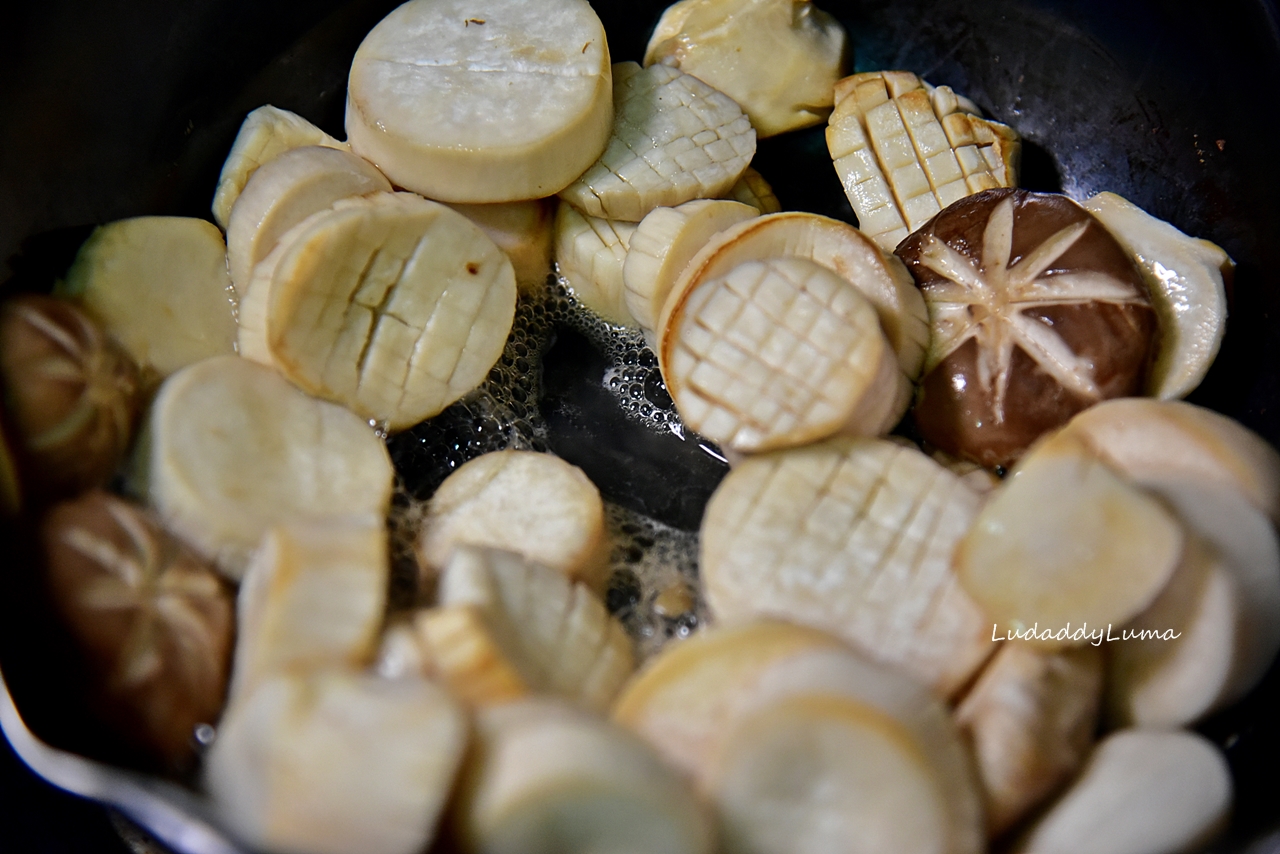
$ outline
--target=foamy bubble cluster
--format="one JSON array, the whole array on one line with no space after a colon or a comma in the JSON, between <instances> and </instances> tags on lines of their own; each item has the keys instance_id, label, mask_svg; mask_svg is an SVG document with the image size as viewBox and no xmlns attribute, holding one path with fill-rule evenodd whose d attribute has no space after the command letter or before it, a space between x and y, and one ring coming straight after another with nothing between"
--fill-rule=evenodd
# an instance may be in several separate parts
<instances>
[{"instance_id":1,"label":"foamy bubble cluster","mask_svg":"<svg viewBox=\"0 0 1280 854\"><path fill-rule=\"evenodd\" d=\"M643 659L655 654L667 641L686 637L704 623L707 617L705 605L698 593L697 561L698 533L672 528L643 515L612 504L606 504L606 525L613 543L610 561L610 579L606 595L606 606L623 624L636 643L639 656Z\"/></svg>"},{"instance_id":2,"label":"foamy bubble cluster","mask_svg":"<svg viewBox=\"0 0 1280 854\"><path fill-rule=\"evenodd\" d=\"M430 597L419 576L412 548L425 513L426 502L448 475L468 461L482 454L505 449L548 450L548 426L539 407L543 359L561 329L573 330L585 338L607 363L602 382L627 417L658 433L684 430L663 382L655 354L647 347L639 330L608 323L580 303L563 277L551 274L543 291L520 296L511 333L501 356L482 385L437 416L389 438L387 444L400 480L390 523L394 561L392 596L394 606L405 607ZM627 628L643 658L657 651L667 640L689 635L706 617L697 595L697 533L672 528L636 512L606 503L606 522L613 541L607 603Z\"/></svg>"}]
</instances>

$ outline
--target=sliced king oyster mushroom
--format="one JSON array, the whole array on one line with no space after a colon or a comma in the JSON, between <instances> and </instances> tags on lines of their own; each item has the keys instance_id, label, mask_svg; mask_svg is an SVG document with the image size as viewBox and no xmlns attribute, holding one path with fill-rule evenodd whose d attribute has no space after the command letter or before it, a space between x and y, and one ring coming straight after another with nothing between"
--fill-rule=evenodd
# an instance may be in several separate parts
<instances>
[{"instance_id":1,"label":"sliced king oyster mushroom","mask_svg":"<svg viewBox=\"0 0 1280 854\"><path fill-rule=\"evenodd\" d=\"M429 670L468 703L479 706L504 702L537 692L555 693L596 711L606 709L634 668L631 642L621 624L609 614L602 601L585 586L571 581L558 571L503 551L465 546L455 549L439 585L438 606L418 613L415 623Z\"/></svg>"},{"instance_id":2,"label":"sliced king oyster mushroom","mask_svg":"<svg viewBox=\"0 0 1280 854\"><path fill-rule=\"evenodd\" d=\"M583 214L571 205L563 202L558 208L554 228L554 257L559 270L580 302L607 322L618 325L634 325L635 321L627 306L623 271L631 238L637 228L637 223L608 220Z\"/></svg>"},{"instance_id":3,"label":"sliced king oyster mushroom","mask_svg":"<svg viewBox=\"0 0 1280 854\"><path fill-rule=\"evenodd\" d=\"M431 498L414 547L424 582L447 565L456 546L465 544L500 549L520 554L528 559L557 570L569 578L602 591L608 567L609 542L605 531L603 503L598 489L580 469L551 454L517 450L486 453L467 462L446 478Z\"/></svg>"},{"instance_id":4,"label":"sliced king oyster mushroom","mask_svg":"<svg viewBox=\"0 0 1280 854\"><path fill-rule=\"evenodd\" d=\"M476 749L471 752L461 780L454 816L463 851L490 854L627 852L631 854L712 854L714 831L709 812L677 775L632 734L596 716L550 698L533 698L479 711L476 716Z\"/></svg>"},{"instance_id":5,"label":"sliced king oyster mushroom","mask_svg":"<svg viewBox=\"0 0 1280 854\"><path fill-rule=\"evenodd\" d=\"M694 780L704 777L723 741L725 721L736 716L738 706L751 700L760 674L800 653L812 650L845 650L845 643L834 635L812 628L775 620L748 620L737 624L717 625L698 631L679 644L669 644L647 662L624 687L613 707L613 719L644 737L669 763Z\"/></svg>"},{"instance_id":6,"label":"sliced king oyster mushroom","mask_svg":"<svg viewBox=\"0 0 1280 854\"><path fill-rule=\"evenodd\" d=\"M882 327L898 357L903 373L913 381L918 377L929 338L928 319L924 301L906 269L895 256L881 250L856 228L838 220L806 212L778 212L743 221L714 236L688 263L664 303L663 313L673 310L690 290L706 279L722 276L745 261L763 261L782 256L809 259L827 268L855 286L875 307Z\"/></svg>"},{"instance_id":7,"label":"sliced king oyster mushroom","mask_svg":"<svg viewBox=\"0 0 1280 854\"><path fill-rule=\"evenodd\" d=\"M1050 652L1019 641L1007 641L999 649L957 706L954 717L974 755L985 798L988 837L996 839L1028 812L1070 780L1085 760L1092 746L1098 723L1104 676L1104 657L1100 647L1090 646Z\"/></svg>"},{"instance_id":8,"label":"sliced king oyster mushroom","mask_svg":"<svg viewBox=\"0 0 1280 854\"><path fill-rule=\"evenodd\" d=\"M717 619L732 620L767 615L812 625L839 635L872 659L900 667L946 697L960 689L993 650L990 622L960 586L951 568L953 551L978 514L981 498L956 476L915 449L885 440L840 438L809 446L752 457L734 467L710 498L701 529L700 569L709 608Z\"/></svg>"},{"instance_id":9,"label":"sliced king oyster mushroom","mask_svg":"<svg viewBox=\"0 0 1280 854\"><path fill-rule=\"evenodd\" d=\"M1175 476L1142 481L1142 485L1172 508L1189 532L1190 544L1181 566L1152 605L1125 627L1132 637L1111 650L1107 705L1114 721L1142 726L1187 726L1242 697L1262 679L1280 649L1280 541L1271 522L1230 487Z\"/></svg>"},{"instance_id":10,"label":"sliced king oyster mushroom","mask_svg":"<svg viewBox=\"0 0 1280 854\"><path fill-rule=\"evenodd\" d=\"M1072 437L1056 435L1037 445L991 495L955 550L954 565L959 581L988 616L994 637L1027 640L1050 650L1090 642L1090 632L1120 626L1147 608L1164 588L1183 556L1185 535L1182 523L1161 501L1118 476Z\"/></svg>"},{"instance_id":11,"label":"sliced king oyster mushroom","mask_svg":"<svg viewBox=\"0 0 1280 854\"><path fill-rule=\"evenodd\" d=\"M780 257L762 261L745 261L721 277L707 277L664 307L659 358L663 378L685 425L732 451L757 452L800 445L836 434L883 435L898 423L910 402L911 386L881 329L875 309L852 284L816 262L797 257Z\"/></svg>"},{"instance_id":12,"label":"sliced king oyster mushroom","mask_svg":"<svg viewBox=\"0 0 1280 854\"><path fill-rule=\"evenodd\" d=\"M1095 215L1134 259L1142 273L1161 321L1160 351L1151 370L1145 393L1161 399L1183 398L1200 384L1217 354L1225 331L1227 312L1227 284L1233 280L1235 263L1220 247L1206 240L1191 238L1167 222L1157 219L1117 194L1102 192L1081 203L1083 207Z\"/></svg>"},{"instance_id":13,"label":"sliced king oyster mushroom","mask_svg":"<svg viewBox=\"0 0 1280 854\"><path fill-rule=\"evenodd\" d=\"M1232 781L1227 762L1217 747L1193 731L1130 729L1111 734L1096 746L1080 776L1041 818L1009 849L1014 854L1146 854L1197 851L1226 823L1232 800Z\"/></svg>"},{"instance_id":14,"label":"sliced king oyster mushroom","mask_svg":"<svg viewBox=\"0 0 1280 854\"><path fill-rule=\"evenodd\" d=\"M676 67L701 79L741 104L761 138L818 124L829 112L832 105L832 86L847 66L846 34L840 23L807 0L682 0L665 9L649 41L644 58L645 65L660 63Z\"/></svg>"},{"instance_id":15,"label":"sliced king oyster mushroom","mask_svg":"<svg viewBox=\"0 0 1280 854\"><path fill-rule=\"evenodd\" d=\"M603 26L587 0L411 0L393 10L367 34L353 57L348 85L346 127L353 151L371 161L396 185L446 203L481 203L514 201L551 196L569 184L601 156L614 118L609 51Z\"/></svg>"},{"instance_id":16,"label":"sliced king oyster mushroom","mask_svg":"<svg viewBox=\"0 0 1280 854\"><path fill-rule=\"evenodd\" d=\"M255 171L236 200L227 225L226 264L238 293L247 289L253 267L274 249L282 236L292 227L318 211L326 209L340 199L376 192L390 192L392 187L385 177L366 161L347 151L319 146L307 146L282 153Z\"/></svg>"},{"instance_id":17,"label":"sliced king oyster mushroom","mask_svg":"<svg viewBox=\"0 0 1280 854\"><path fill-rule=\"evenodd\" d=\"M235 352L236 328L235 296L227 267L227 249L219 230L205 220L186 217L148 216L120 220L98 227L81 247L64 280L55 289L55 294L75 301L124 347L149 377L163 377L204 358Z\"/></svg>"},{"instance_id":18,"label":"sliced king oyster mushroom","mask_svg":"<svg viewBox=\"0 0 1280 854\"><path fill-rule=\"evenodd\" d=\"M305 518L275 526L266 533L241 582L237 603L237 633L231 702L251 691L255 685L276 673L347 667L356 672L372 660L383 618L390 570L386 525L381 515L367 514L356 516Z\"/></svg>"},{"instance_id":19,"label":"sliced king oyster mushroom","mask_svg":"<svg viewBox=\"0 0 1280 854\"><path fill-rule=\"evenodd\" d=\"M639 223L655 207L676 205L698 198L717 198L734 186L755 154L755 133L738 103L692 75L662 64L643 69L634 62L621 62L613 67L614 120L612 134L601 158L560 193L560 197L591 216Z\"/></svg>"},{"instance_id":20,"label":"sliced king oyster mushroom","mask_svg":"<svg viewBox=\"0 0 1280 854\"><path fill-rule=\"evenodd\" d=\"M252 175L258 168L285 151L305 146L322 146L349 151L347 143L338 140L295 113L269 105L265 105L250 112L243 122L221 171L212 204L212 212L216 223L225 230L228 226L231 212L235 202Z\"/></svg>"},{"instance_id":21,"label":"sliced king oyster mushroom","mask_svg":"<svg viewBox=\"0 0 1280 854\"><path fill-rule=\"evenodd\" d=\"M481 204L454 204L450 206L476 224L505 252L512 262L518 287L522 293L540 294L546 284L551 268L553 239L554 199L534 199L507 203Z\"/></svg>"},{"instance_id":22,"label":"sliced king oyster mushroom","mask_svg":"<svg viewBox=\"0 0 1280 854\"><path fill-rule=\"evenodd\" d=\"M743 718L731 729L711 786L721 819L722 835L721 850L729 854L857 854L873 850L926 854L956 850L948 845L951 832L936 775L927 757L897 721L852 699L814 693L779 701Z\"/></svg>"},{"instance_id":23,"label":"sliced king oyster mushroom","mask_svg":"<svg viewBox=\"0 0 1280 854\"><path fill-rule=\"evenodd\" d=\"M1280 455L1265 440L1236 421L1211 410L1181 401L1164 401L1147 398L1122 398L1102 402L1075 415L1062 430L1085 444L1093 454L1122 475L1142 485L1172 476L1238 490L1251 504L1274 522L1280 525Z\"/></svg>"},{"instance_id":24,"label":"sliced king oyster mushroom","mask_svg":"<svg viewBox=\"0 0 1280 854\"><path fill-rule=\"evenodd\" d=\"M343 200L305 220L281 238L281 244L255 268L240 331L246 356L267 361L307 393L343 404L361 416L397 431L433 416L481 383L501 354L514 317L516 289L511 261L475 224L447 206L407 193L375 193ZM260 352L263 340L269 361ZM258 289L269 281L265 294Z\"/></svg>"},{"instance_id":25,"label":"sliced king oyster mushroom","mask_svg":"<svg viewBox=\"0 0 1280 854\"><path fill-rule=\"evenodd\" d=\"M917 230L942 209L963 198L987 189L1016 186L1021 141L1013 128L972 114L977 109L946 86L933 88L908 71L863 72L840 81L835 88L836 106L830 117L826 137L833 163L862 230L887 252L892 252L909 233Z\"/></svg>"},{"instance_id":26,"label":"sliced king oyster mushroom","mask_svg":"<svg viewBox=\"0 0 1280 854\"><path fill-rule=\"evenodd\" d=\"M781 205L769 182L756 170L749 166L727 194L726 198L750 205L758 210L762 214L775 213L781 211Z\"/></svg>"},{"instance_id":27,"label":"sliced king oyster mushroom","mask_svg":"<svg viewBox=\"0 0 1280 854\"><path fill-rule=\"evenodd\" d=\"M168 527L233 580L241 579L264 534L274 525L309 516L335 516L370 513L383 518L389 509L394 473L384 444L368 424L346 408L307 396L273 370L238 356L221 356L188 366L166 379L155 399L149 416L146 492Z\"/></svg>"},{"instance_id":28,"label":"sliced king oyster mushroom","mask_svg":"<svg viewBox=\"0 0 1280 854\"><path fill-rule=\"evenodd\" d=\"M897 249L925 295L932 333L914 417L923 437L932 445L990 467L1011 465L1039 435L1066 422L1075 413L1102 400L1140 393L1158 329L1146 288L1130 257L1091 214L1064 196L998 188L953 203Z\"/></svg>"},{"instance_id":29,"label":"sliced king oyster mushroom","mask_svg":"<svg viewBox=\"0 0 1280 854\"><path fill-rule=\"evenodd\" d=\"M248 847L287 854L415 854L429 847L469 742L467 714L446 690L423 678L383 679L373 675L325 669L307 673L285 673L268 678L227 709L204 763L203 777L216 816Z\"/></svg>"},{"instance_id":30,"label":"sliced king oyster mushroom","mask_svg":"<svg viewBox=\"0 0 1280 854\"><path fill-rule=\"evenodd\" d=\"M851 743L864 743L874 751L889 750L881 782L888 803L904 797L936 820L926 832L934 847L924 849L956 853L981 851L983 836L977 778L944 705L926 687L897 670L871 664L828 633L774 621L753 621L714 629L667 648L633 680L615 706L615 719L643 735L670 762L684 771L719 807L734 850L789 850L777 832L781 826L795 831L793 844L817 851L876 850L868 837L910 821L894 808L882 817L889 827L841 815L858 813L834 806L827 794L861 792L863 800L879 801L859 785L857 763L847 752ZM796 738L796 727L835 728L817 741L832 749L818 755L799 745L795 751L752 747ZM868 743L863 725L869 723L874 734ZM887 732L896 748L880 741Z\"/></svg>"},{"instance_id":31,"label":"sliced king oyster mushroom","mask_svg":"<svg viewBox=\"0 0 1280 854\"><path fill-rule=\"evenodd\" d=\"M657 329L664 302L680 274L692 258L714 235L739 222L758 216L760 212L749 205L729 200L698 199L675 207L657 207L641 221L632 235L623 267L624 295L629 312L644 332L646 340L651 348L657 347Z\"/></svg>"}]
</instances>

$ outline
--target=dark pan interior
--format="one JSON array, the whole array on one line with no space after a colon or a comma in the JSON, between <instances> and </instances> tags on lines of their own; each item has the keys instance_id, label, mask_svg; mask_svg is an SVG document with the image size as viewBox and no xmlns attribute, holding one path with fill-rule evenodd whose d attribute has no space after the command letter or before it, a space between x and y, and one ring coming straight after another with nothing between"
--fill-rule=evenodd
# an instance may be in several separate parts
<instances>
[{"instance_id":1,"label":"dark pan interior","mask_svg":"<svg viewBox=\"0 0 1280 854\"><path fill-rule=\"evenodd\" d=\"M1220 243L1238 262L1228 333L1219 359L1193 401L1224 412L1280 444L1280 324L1273 320L1280 297L1280 160L1273 154L1279 138L1280 32L1273 0L1222 0L1206 3L1102 0L829 0L819 5L841 18L852 38L855 69L904 68L970 96L992 117L1015 126L1025 138L1024 186L1083 197L1102 190L1116 191L1185 231ZM43 0L8 11L0 31L0 274L8 290L45 290L62 271L94 224L141 213L206 216L219 168L245 112L267 102L296 111L341 138L347 64L364 33L396 4L385 0L100 0ZM1278 851L1280 798L1270 786L1280 762L1280 678L1275 668L1255 694L1200 728L1226 749L1237 783L1236 815L1229 835L1214 852ZM54 677L42 665L44 644L23 615L33 566L11 530L0 555L6 590L0 613L0 664L34 730L52 742L74 749L92 741L92 733L73 729L59 711ZM77 830L86 815L81 804L43 792L7 750L0 755L0 840L21 843L13 850L124 850L109 834ZM783 204L852 220L818 128L762 142L755 164L772 182ZM664 3L597 0L615 60L638 59Z\"/></svg>"}]
</instances>

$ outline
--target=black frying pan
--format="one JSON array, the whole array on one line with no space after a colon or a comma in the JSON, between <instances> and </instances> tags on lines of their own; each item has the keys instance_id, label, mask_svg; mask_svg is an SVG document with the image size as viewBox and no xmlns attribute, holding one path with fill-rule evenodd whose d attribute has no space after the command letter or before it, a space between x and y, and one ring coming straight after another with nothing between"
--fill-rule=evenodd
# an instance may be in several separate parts
<instances>
[{"instance_id":1,"label":"black frying pan","mask_svg":"<svg viewBox=\"0 0 1280 854\"><path fill-rule=\"evenodd\" d=\"M1219 360L1192 401L1221 410L1280 445L1280 204L1280 161L1274 152L1280 139L1280 34L1274 0L1218 0L1213 3L1099 0L827 0L819 5L841 18L852 38L855 69L904 68L968 95L993 117L1016 127L1024 137L1024 186L1081 196L1114 190L1187 232L1219 242L1239 263L1227 337ZM396 4L387 0L99 0L47 0L10 11L0 29L0 278L9 290L46 290L94 224L141 213L206 216L218 170L245 112L266 102L296 111L341 138L347 64L364 33ZM1200 727L1227 750L1237 784L1235 821L1214 852L1280 852L1280 795L1272 787L1280 755L1280 676L1274 671L1253 695ZM0 756L0 849L30 851L124 851L99 809L43 788L6 749ZM22 617L31 563L18 538L7 537L0 555L0 666L33 730L60 747L93 750L93 735L75 728L59 713L56 690ZM854 219L834 177L820 128L762 142L755 164L772 181L784 206ZM638 59L663 3L596 0L615 60ZM612 481L603 464L595 471L587 469L613 499L644 505L651 483ZM694 490L708 488L715 472L692 471ZM687 506L672 521L689 523Z\"/></svg>"}]
</instances>

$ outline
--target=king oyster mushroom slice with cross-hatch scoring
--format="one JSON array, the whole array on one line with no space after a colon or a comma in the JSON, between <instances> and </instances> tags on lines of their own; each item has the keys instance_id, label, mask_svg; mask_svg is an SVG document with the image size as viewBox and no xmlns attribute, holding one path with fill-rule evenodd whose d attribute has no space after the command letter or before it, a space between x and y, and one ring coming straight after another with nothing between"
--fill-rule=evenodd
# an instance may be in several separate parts
<instances>
[{"instance_id":1,"label":"king oyster mushroom slice with cross-hatch scoring","mask_svg":"<svg viewBox=\"0 0 1280 854\"><path fill-rule=\"evenodd\" d=\"M265 105L250 112L244 120L221 170L212 204L212 212L216 223L225 230L229 224L231 211L244 187L257 169L285 151L306 146L321 146L349 151L347 143L338 140L295 113L269 105Z\"/></svg>"},{"instance_id":2,"label":"king oyster mushroom slice with cross-hatch scoring","mask_svg":"<svg viewBox=\"0 0 1280 854\"><path fill-rule=\"evenodd\" d=\"M732 452L758 452L799 445L836 434L882 435L898 423L910 400L911 387L881 329L874 307L849 282L817 263L798 257L780 257L762 261L745 261L721 277L704 279L664 312L660 362L664 380L684 423Z\"/></svg>"},{"instance_id":3,"label":"king oyster mushroom slice with cross-hatch scoring","mask_svg":"<svg viewBox=\"0 0 1280 854\"><path fill-rule=\"evenodd\" d=\"M390 564L385 520L377 514L314 518L286 522L271 528L265 535L242 580L238 594L235 662L230 695L232 703L273 674L336 667L358 670L373 659L386 603Z\"/></svg>"},{"instance_id":4,"label":"king oyster mushroom slice with cross-hatch scoring","mask_svg":"<svg viewBox=\"0 0 1280 854\"><path fill-rule=\"evenodd\" d=\"M602 718L553 698L541 697L481 709L475 716L475 748L470 752L458 788L453 817L463 851L478 854L595 854L599 852L628 852L632 854L710 854L715 848L713 823L709 812L683 781L636 736Z\"/></svg>"},{"instance_id":5,"label":"king oyster mushroom slice with cross-hatch scoring","mask_svg":"<svg viewBox=\"0 0 1280 854\"><path fill-rule=\"evenodd\" d=\"M1158 329L1145 285L1129 256L1092 215L1064 196L998 188L971 196L948 207L900 245L897 252L917 281L927 303L932 333L914 416L922 437L934 446L989 467L1011 465L1037 437L1102 399L1140 394Z\"/></svg>"},{"instance_id":6,"label":"king oyster mushroom slice with cross-hatch scoring","mask_svg":"<svg viewBox=\"0 0 1280 854\"><path fill-rule=\"evenodd\" d=\"M644 58L645 66L657 63L674 66L710 84L741 104L759 135L765 137L819 123L831 111L833 86L843 73L847 62L846 32L835 19L806 0L682 0L665 9L649 41Z\"/></svg>"},{"instance_id":7,"label":"king oyster mushroom slice with cross-hatch scoring","mask_svg":"<svg viewBox=\"0 0 1280 854\"><path fill-rule=\"evenodd\" d=\"M256 267L242 315L240 333L244 355L271 364L307 393L343 404L365 418L385 424L389 430L403 429L434 415L480 384L500 355L514 318L516 290L512 263L478 227L453 209L408 193L377 193L344 200L300 222L282 238L279 246Z\"/></svg>"},{"instance_id":8,"label":"king oyster mushroom slice with cross-hatch scoring","mask_svg":"<svg viewBox=\"0 0 1280 854\"><path fill-rule=\"evenodd\" d=\"M814 261L835 273L856 287L874 306L884 332L897 355L903 373L913 382L919 374L929 340L928 314L920 292L898 257L883 251L857 229L845 222L810 213L789 211L759 216L729 227L714 237L691 259L671 289L663 308L663 316L676 309L686 293L706 279L722 276L743 262L768 260L777 257L796 257ZM659 316L659 356L666 345L663 339L664 321Z\"/></svg>"},{"instance_id":9,"label":"king oyster mushroom slice with cross-hatch scoring","mask_svg":"<svg viewBox=\"0 0 1280 854\"><path fill-rule=\"evenodd\" d=\"M912 447L885 440L839 438L806 447L751 457L733 468L710 499L701 528L700 567L708 606L716 619L729 620L768 615L810 624L838 634L873 659L900 667L947 697L959 689L994 650L987 618L959 585L951 567L953 551L976 517L982 499L959 478Z\"/></svg>"},{"instance_id":10,"label":"king oyster mushroom slice with cross-hatch scoring","mask_svg":"<svg viewBox=\"0 0 1280 854\"><path fill-rule=\"evenodd\" d=\"M947 86L933 88L908 71L864 72L841 80L835 87L835 105L826 133L827 144L836 170L863 231L888 253L894 250L901 241L945 207L969 195L993 188L1016 186L1021 141L1013 128L980 118L973 103L959 97Z\"/></svg>"},{"instance_id":11,"label":"king oyster mushroom slice with cross-hatch scoring","mask_svg":"<svg viewBox=\"0 0 1280 854\"><path fill-rule=\"evenodd\" d=\"M1104 680L1104 657L1100 647L1091 646L1057 651L1044 651L1024 642L1008 641L998 650L956 707L955 719L974 756L984 796L988 836L995 839L1015 824L1020 818L1071 778L1089 754L1097 727Z\"/></svg>"},{"instance_id":12,"label":"king oyster mushroom slice with cross-hatch scoring","mask_svg":"<svg viewBox=\"0 0 1280 854\"><path fill-rule=\"evenodd\" d=\"M1084 201L1081 205L1094 214L1133 257L1147 284L1161 324L1160 349L1149 376L1145 393L1164 399L1184 397L1200 384L1217 354L1225 331L1227 312L1226 286L1233 278L1235 264L1221 248L1206 240L1191 238L1167 222L1157 219L1116 194L1103 192Z\"/></svg>"},{"instance_id":13,"label":"king oyster mushroom slice with cross-hatch scoring","mask_svg":"<svg viewBox=\"0 0 1280 854\"><path fill-rule=\"evenodd\" d=\"M561 203L557 211L554 227L554 255L557 268L581 303L607 322L618 325L635 325L635 320L627 307L623 272L631 238L637 229L637 223L609 220L584 214L568 203Z\"/></svg>"},{"instance_id":14,"label":"king oyster mushroom slice with cross-hatch scoring","mask_svg":"<svg viewBox=\"0 0 1280 854\"><path fill-rule=\"evenodd\" d=\"M352 150L374 163L396 185L444 202L477 203L513 201L551 196L568 185L599 157L610 135L614 112L609 51L603 26L586 0L410 0L389 13L364 39L353 58L348 84L346 124Z\"/></svg>"},{"instance_id":15,"label":"king oyster mushroom slice with cross-hatch scoring","mask_svg":"<svg viewBox=\"0 0 1280 854\"><path fill-rule=\"evenodd\" d=\"M694 256L714 235L739 222L759 216L761 212L750 205L730 200L699 199L674 207L659 207L650 212L640 223L632 235L623 267L624 297L631 315L641 328L650 347L657 348L657 330L663 305L680 274Z\"/></svg>"},{"instance_id":16,"label":"king oyster mushroom slice with cross-hatch scoring","mask_svg":"<svg viewBox=\"0 0 1280 854\"><path fill-rule=\"evenodd\" d=\"M555 693L596 711L605 710L634 668L633 646L623 627L591 590L554 569L496 549L461 546L455 549L439 584L438 606L421 611L413 618L427 671L442 680L459 697L476 706L505 702L538 692Z\"/></svg>"},{"instance_id":17,"label":"king oyster mushroom slice with cross-hatch scoring","mask_svg":"<svg viewBox=\"0 0 1280 854\"><path fill-rule=\"evenodd\" d=\"M227 227L226 264L238 293L246 293L254 266L269 254L288 230L314 213L328 208L339 199L376 192L390 192L392 188L387 179L365 160L346 151L318 146L307 146L282 153L253 172L233 207Z\"/></svg>"},{"instance_id":18,"label":"king oyster mushroom slice with cross-hatch scoring","mask_svg":"<svg viewBox=\"0 0 1280 854\"><path fill-rule=\"evenodd\" d=\"M730 190L747 167L755 152L755 131L737 103L695 77L668 66L641 67L632 61L613 66L614 114L612 135L600 159L560 193L560 197L592 216L639 223L655 207L676 205L697 198L717 198Z\"/></svg>"},{"instance_id":19,"label":"king oyster mushroom slice with cross-hatch scoring","mask_svg":"<svg viewBox=\"0 0 1280 854\"><path fill-rule=\"evenodd\" d=\"M955 550L955 571L962 585L990 618L993 636L1022 638L1051 649L1090 642L1089 632L1117 628L1146 609L1166 585L1183 556L1186 534L1177 516L1161 500L1124 480L1070 436L1054 435L1034 447L989 498Z\"/></svg>"},{"instance_id":20,"label":"king oyster mushroom slice with cross-hatch scoring","mask_svg":"<svg viewBox=\"0 0 1280 854\"><path fill-rule=\"evenodd\" d=\"M921 684L902 673L867 662L833 635L799 625L772 621L751 621L707 630L682 643L668 646L630 682L614 707L615 719L642 735L721 809L723 826L735 851L876 851L885 837L922 841L903 826L927 817L921 850L974 853L982 848L981 809L974 770L943 703ZM854 754L860 745L871 749L881 761L875 783L868 789ZM824 731L805 745L795 743L798 727ZM858 804L872 805L871 815L859 812Z\"/></svg>"},{"instance_id":21,"label":"king oyster mushroom slice with cross-hatch scoring","mask_svg":"<svg viewBox=\"0 0 1280 854\"><path fill-rule=\"evenodd\" d=\"M346 408L306 395L273 370L237 356L220 356L191 365L168 378L154 400L142 452L145 456L145 492L168 527L235 581L242 577L264 534L274 525L302 518L366 514L386 516L395 476L384 444L370 426Z\"/></svg>"},{"instance_id":22,"label":"king oyster mushroom slice with cross-hatch scoring","mask_svg":"<svg viewBox=\"0 0 1280 854\"><path fill-rule=\"evenodd\" d=\"M750 165L724 198L747 204L755 208L762 214L778 213L781 209L780 202L768 181Z\"/></svg>"}]
</instances>

